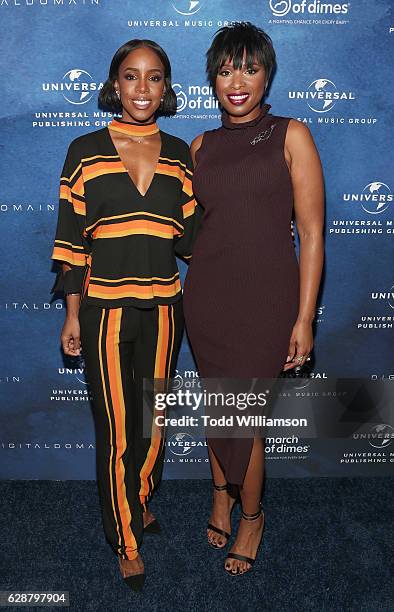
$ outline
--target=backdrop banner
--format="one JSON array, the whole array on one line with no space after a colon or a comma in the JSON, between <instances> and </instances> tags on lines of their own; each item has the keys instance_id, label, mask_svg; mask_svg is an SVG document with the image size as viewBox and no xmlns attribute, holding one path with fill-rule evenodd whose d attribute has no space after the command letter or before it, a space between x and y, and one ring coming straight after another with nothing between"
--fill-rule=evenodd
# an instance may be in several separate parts
<instances>
[{"instance_id":1,"label":"backdrop banner","mask_svg":"<svg viewBox=\"0 0 394 612\"><path fill-rule=\"evenodd\" d=\"M0 374L1 412L1 478L22 479L95 479L94 429L83 361L65 359L60 348L60 332L65 314L64 302L49 295L56 276L50 259L57 219L59 180L68 145L75 137L108 125L112 116L97 109L98 92L106 78L111 58L118 47L131 38L150 38L163 46L171 59L178 109L175 117L159 120L160 128L189 142L198 134L220 125L220 109L205 76L205 53L217 29L232 22L249 20L271 35L277 55L277 68L266 99L273 114L294 117L309 126L322 158L326 188L326 259L324 277L316 311L314 361L311 377L341 387L340 379L362 379L388 389L394 380L393 355L394 289L393 258L393 152L391 131L394 118L391 87L394 26L391 0L281 0L251 0L245 4L231 0L144 0L0 0L2 30L0 64L2 73L1 122L2 179L0 200L2 281L0 300L2 347ZM387 475L394 460L393 414L376 413L366 432L350 431L347 437L305 438L278 434L266 441L267 475L274 477L345 476ZM164 478L210 478L206 442L181 427L168 436ZM176 370L185 389L197 384L198 373L185 337ZM309 397L315 411L324 405L321 395ZM287 400L298 405L294 390ZM182 278L187 268L180 262Z\"/></svg>"}]
</instances>

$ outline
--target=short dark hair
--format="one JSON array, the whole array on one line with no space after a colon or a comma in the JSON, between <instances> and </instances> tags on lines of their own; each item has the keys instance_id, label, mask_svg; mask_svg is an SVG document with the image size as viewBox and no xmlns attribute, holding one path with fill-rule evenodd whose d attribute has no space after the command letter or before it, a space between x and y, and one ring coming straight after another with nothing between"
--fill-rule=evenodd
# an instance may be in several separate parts
<instances>
[{"instance_id":1,"label":"short dark hair","mask_svg":"<svg viewBox=\"0 0 394 612\"><path fill-rule=\"evenodd\" d=\"M120 113L122 109L122 105L115 91L114 83L118 78L119 67L129 53L139 48L144 47L149 48L157 54L164 67L164 75L165 91L162 102L156 114L166 116L175 114L177 109L177 98L171 84L171 65L168 57L163 48L152 40L144 39L134 39L125 43L117 50L112 59L107 80L100 91L98 100L100 109L111 111L115 113Z\"/></svg>"},{"instance_id":2,"label":"short dark hair","mask_svg":"<svg viewBox=\"0 0 394 612\"><path fill-rule=\"evenodd\" d=\"M264 66L266 74L266 81L268 82L271 76L275 66L276 58L271 38L261 29L249 22L241 22L229 26L223 27L217 31L211 45L206 54L206 68L208 79L213 89L215 90L216 77L222 65L230 57L236 70L242 68L244 52L246 52L246 64L249 69L256 60Z\"/></svg>"}]
</instances>

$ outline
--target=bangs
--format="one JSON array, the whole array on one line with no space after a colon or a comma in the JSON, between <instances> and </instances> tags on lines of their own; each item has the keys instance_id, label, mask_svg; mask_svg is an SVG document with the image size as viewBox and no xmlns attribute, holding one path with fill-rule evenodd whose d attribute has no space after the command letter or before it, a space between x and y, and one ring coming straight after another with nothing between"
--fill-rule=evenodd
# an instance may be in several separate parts
<instances>
[{"instance_id":1,"label":"bangs","mask_svg":"<svg viewBox=\"0 0 394 612\"><path fill-rule=\"evenodd\" d=\"M245 58L245 64L248 69L252 68L255 63L260 64L264 66L264 58L260 48L244 41L240 41L232 44L223 49L220 56L217 59L217 72L219 72L222 66L229 61L233 64L234 68L238 70L242 68L244 64L244 56Z\"/></svg>"},{"instance_id":2,"label":"bangs","mask_svg":"<svg viewBox=\"0 0 394 612\"><path fill-rule=\"evenodd\" d=\"M217 75L224 64L230 61L237 70L243 68L244 58L248 69L252 68L253 64L257 63L265 67L267 82L275 64L275 54L270 37L262 30L248 22L235 24L234 26L221 28L216 34L211 46L206 54L207 60L207 73L211 86L214 88Z\"/></svg>"}]
</instances>

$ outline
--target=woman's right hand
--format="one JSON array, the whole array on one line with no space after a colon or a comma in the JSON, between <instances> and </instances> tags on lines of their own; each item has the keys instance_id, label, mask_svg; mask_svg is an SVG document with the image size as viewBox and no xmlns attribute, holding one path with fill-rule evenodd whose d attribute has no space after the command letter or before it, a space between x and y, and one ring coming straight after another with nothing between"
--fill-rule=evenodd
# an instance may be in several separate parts
<instances>
[{"instance_id":1,"label":"woman's right hand","mask_svg":"<svg viewBox=\"0 0 394 612\"><path fill-rule=\"evenodd\" d=\"M78 317L74 316L67 315L61 334L61 342L64 353L69 356L75 357L81 355L80 332L80 326Z\"/></svg>"}]
</instances>

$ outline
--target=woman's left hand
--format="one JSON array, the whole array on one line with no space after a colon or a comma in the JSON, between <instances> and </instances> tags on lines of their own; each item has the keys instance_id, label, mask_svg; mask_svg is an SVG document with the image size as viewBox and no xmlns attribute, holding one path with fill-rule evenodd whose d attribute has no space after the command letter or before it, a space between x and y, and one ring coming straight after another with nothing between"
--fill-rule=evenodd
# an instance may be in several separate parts
<instances>
[{"instance_id":1,"label":"woman's left hand","mask_svg":"<svg viewBox=\"0 0 394 612\"><path fill-rule=\"evenodd\" d=\"M313 339L312 324L307 322L296 322L293 328L290 341L287 359L283 369L285 371L299 366L303 366L309 355L313 347Z\"/></svg>"}]
</instances>

